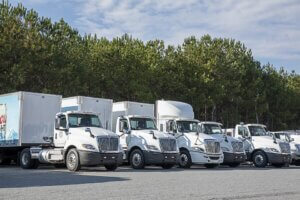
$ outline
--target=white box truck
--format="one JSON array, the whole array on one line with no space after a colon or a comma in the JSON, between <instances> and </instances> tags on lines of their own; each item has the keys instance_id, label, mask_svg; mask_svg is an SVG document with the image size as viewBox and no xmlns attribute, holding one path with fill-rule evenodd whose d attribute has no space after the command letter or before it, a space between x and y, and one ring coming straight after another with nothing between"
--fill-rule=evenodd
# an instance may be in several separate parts
<instances>
[{"instance_id":1,"label":"white box truck","mask_svg":"<svg viewBox=\"0 0 300 200\"><path fill-rule=\"evenodd\" d=\"M70 111L74 111L91 112L96 113L99 117L103 127L104 128L108 130L112 130L112 112L113 100L111 99L98 98L82 96L75 96L73 97L63 98L62 101L61 111L63 112Z\"/></svg>"},{"instance_id":2,"label":"white box truck","mask_svg":"<svg viewBox=\"0 0 300 200\"><path fill-rule=\"evenodd\" d=\"M277 139L270 134L267 130L267 126L260 124L245 124L241 123L241 124L236 125L235 130L234 128L233 136L242 140L243 141L248 160L253 162L254 166L262 168L270 164L276 167L281 167L289 165L291 161L291 151L289 143L279 139Z\"/></svg>"},{"instance_id":3,"label":"white box truck","mask_svg":"<svg viewBox=\"0 0 300 200\"><path fill-rule=\"evenodd\" d=\"M152 104L124 101L126 102L118 102L113 104L113 124L114 130L120 137L120 142L125 152L125 156L124 159L127 160L134 169L141 169L145 167L145 165L158 165L166 169L172 168L178 162L179 152L175 137L157 130L154 118L154 105Z\"/></svg>"},{"instance_id":4,"label":"white box truck","mask_svg":"<svg viewBox=\"0 0 300 200\"><path fill-rule=\"evenodd\" d=\"M122 151L119 143L119 139L116 134L102 128L99 118L96 114L77 111L60 112L61 106L61 96L45 94L25 92L18 92L2 95L0 95L0 113L1 117L0 160L8 165L12 159L16 160L20 164L22 168L27 169L37 168L40 163L50 163L56 166L66 165L70 171L75 171L79 170L81 166L100 165L104 165L109 170L115 170L122 160Z\"/></svg>"},{"instance_id":5,"label":"white box truck","mask_svg":"<svg viewBox=\"0 0 300 200\"><path fill-rule=\"evenodd\" d=\"M179 166L183 168L190 168L192 164L203 164L208 168L213 168L219 166L223 161L223 153L220 147L220 143L214 138L208 135L204 134L200 132L199 125L200 121L194 119L194 114L192 106L186 103L175 101L171 101L159 100L156 101L155 110L156 115L157 123L159 127L160 131L166 132L176 137L180 153Z\"/></svg>"}]
</instances>

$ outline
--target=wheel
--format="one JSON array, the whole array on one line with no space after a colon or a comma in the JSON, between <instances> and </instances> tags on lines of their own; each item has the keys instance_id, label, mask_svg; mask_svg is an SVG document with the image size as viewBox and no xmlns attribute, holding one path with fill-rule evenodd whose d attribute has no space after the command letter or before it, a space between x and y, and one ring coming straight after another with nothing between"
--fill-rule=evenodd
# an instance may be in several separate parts
<instances>
[{"instance_id":1,"label":"wheel","mask_svg":"<svg viewBox=\"0 0 300 200\"><path fill-rule=\"evenodd\" d=\"M116 164L112 164L110 165L104 165L107 171L115 171L118 167L118 165Z\"/></svg>"},{"instance_id":2,"label":"wheel","mask_svg":"<svg viewBox=\"0 0 300 200\"><path fill-rule=\"evenodd\" d=\"M67 168L71 171L76 171L80 170L81 166L80 164L79 155L76 149L74 148L73 148L69 150L66 157L66 164Z\"/></svg>"},{"instance_id":3,"label":"wheel","mask_svg":"<svg viewBox=\"0 0 300 200\"><path fill-rule=\"evenodd\" d=\"M31 160L31 156L30 149L28 148L24 149L23 149L20 155L20 166L24 169L35 169L37 168L39 164L38 160L32 159Z\"/></svg>"},{"instance_id":4,"label":"wheel","mask_svg":"<svg viewBox=\"0 0 300 200\"><path fill-rule=\"evenodd\" d=\"M190 155L188 151L186 150L181 150L180 152L179 167L184 168L190 168L192 164L191 156Z\"/></svg>"},{"instance_id":5,"label":"wheel","mask_svg":"<svg viewBox=\"0 0 300 200\"><path fill-rule=\"evenodd\" d=\"M254 153L252 157L253 162L255 166L259 168L263 168L267 166L268 163L266 154L262 151L258 151Z\"/></svg>"},{"instance_id":6,"label":"wheel","mask_svg":"<svg viewBox=\"0 0 300 200\"><path fill-rule=\"evenodd\" d=\"M65 168L66 168L66 164L62 163L57 163L59 164L54 164L54 167L58 169Z\"/></svg>"},{"instance_id":7,"label":"wheel","mask_svg":"<svg viewBox=\"0 0 300 200\"><path fill-rule=\"evenodd\" d=\"M235 168L236 167L240 166L240 163L229 163L228 166Z\"/></svg>"},{"instance_id":8,"label":"wheel","mask_svg":"<svg viewBox=\"0 0 300 200\"><path fill-rule=\"evenodd\" d=\"M292 163L293 164L296 166L300 166L300 160L297 160Z\"/></svg>"},{"instance_id":9,"label":"wheel","mask_svg":"<svg viewBox=\"0 0 300 200\"><path fill-rule=\"evenodd\" d=\"M136 149L132 151L130 155L130 164L132 168L137 169L143 169L145 167L145 163L144 156L141 150L137 149Z\"/></svg>"},{"instance_id":10,"label":"wheel","mask_svg":"<svg viewBox=\"0 0 300 200\"><path fill-rule=\"evenodd\" d=\"M160 166L164 169L170 169L175 165L173 164L164 164Z\"/></svg>"},{"instance_id":11,"label":"wheel","mask_svg":"<svg viewBox=\"0 0 300 200\"><path fill-rule=\"evenodd\" d=\"M285 166L287 164L283 163L278 163L280 164L273 164L271 165L277 168L281 168Z\"/></svg>"},{"instance_id":12,"label":"wheel","mask_svg":"<svg viewBox=\"0 0 300 200\"><path fill-rule=\"evenodd\" d=\"M209 169L216 168L220 165L218 164L205 164L204 166Z\"/></svg>"}]
</instances>

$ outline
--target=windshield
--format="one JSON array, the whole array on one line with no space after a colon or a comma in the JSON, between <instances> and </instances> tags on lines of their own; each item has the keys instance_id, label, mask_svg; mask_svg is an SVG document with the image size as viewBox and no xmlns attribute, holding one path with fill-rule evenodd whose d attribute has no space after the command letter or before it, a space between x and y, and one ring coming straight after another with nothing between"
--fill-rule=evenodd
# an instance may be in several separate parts
<instances>
[{"instance_id":1,"label":"windshield","mask_svg":"<svg viewBox=\"0 0 300 200\"><path fill-rule=\"evenodd\" d=\"M203 132L206 134L222 134L222 129L220 125L216 124L203 124Z\"/></svg>"},{"instance_id":2,"label":"windshield","mask_svg":"<svg viewBox=\"0 0 300 200\"><path fill-rule=\"evenodd\" d=\"M198 122L190 121L177 121L177 128L179 132L183 132L187 133L192 132L197 132L198 130Z\"/></svg>"},{"instance_id":3,"label":"windshield","mask_svg":"<svg viewBox=\"0 0 300 200\"><path fill-rule=\"evenodd\" d=\"M102 128L101 122L100 121L97 115L87 114L70 114L68 115L69 127L97 127Z\"/></svg>"},{"instance_id":4,"label":"windshield","mask_svg":"<svg viewBox=\"0 0 300 200\"><path fill-rule=\"evenodd\" d=\"M130 118L130 124L131 130L155 130L157 129L155 124L153 120L154 119L148 118Z\"/></svg>"},{"instance_id":5,"label":"windshield","mask_svg":"<svg viewBox=\"0 0 300 200\"><path fill-rule=\"evenodd\" d=\"M265 128L261 126L249 126L249 130L251 134L251 136L268 136L268 135Z\"/></svg>"}]
</instances>

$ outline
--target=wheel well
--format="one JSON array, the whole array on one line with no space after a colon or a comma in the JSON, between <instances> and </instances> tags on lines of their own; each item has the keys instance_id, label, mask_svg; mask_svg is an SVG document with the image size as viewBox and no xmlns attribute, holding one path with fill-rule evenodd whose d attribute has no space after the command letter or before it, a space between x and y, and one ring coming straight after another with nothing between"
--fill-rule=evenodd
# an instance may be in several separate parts
<instances>
[{"instance_id":1,"label":"wheel well","mask_svg":"<svg viewBox=\"0 0 300 200\"><path fill-rule=\"evenodd\" d=\"M188 151L189 153L189 150L187 148L183 147L179 148L179 151Z\"/></svg>"},{"instance_id":2,"label":"wheel well","mask_svg":"<svg viewBox=\"0 0 300 200\"><path fill-rule=\"evenodd\" d=\"M129 157L132 152L133 151L137 149L139 149L141 152L142 150L140 147L136 146L134 146L134 148L133 146L127 154L127 159L129 164L130 164L130 160Z\"/></svg>"},{"instance_id":3,"label":"wheel well","mask_svg":"<svg viewBox=\"0 0 300 200\"><path fill-rule=\"evenodd\" d=\"M64 152L64 162L66 159L67 154L70 149L75 148L76 150L76 147L72 145L68 147Z\"/></svg>"},{"instance_id":4,"label":"wheel well","mask_svg":"<svg viewBox=\"0 0 300 200\"><path fill-rule=\"evenodd\" d=\"M266 157L268 163L268 158L267 154L263 151L265 150L259 149L254 150L251 154L251 161L253 161L253 155L257 152L261 151Z\"/></svg>"}]
</instances>

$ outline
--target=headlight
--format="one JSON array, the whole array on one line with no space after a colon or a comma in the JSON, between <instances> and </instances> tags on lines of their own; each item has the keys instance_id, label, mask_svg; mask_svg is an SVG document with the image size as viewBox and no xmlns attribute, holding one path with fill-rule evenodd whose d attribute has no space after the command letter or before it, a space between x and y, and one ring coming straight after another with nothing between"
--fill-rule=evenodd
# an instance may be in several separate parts
<instances>
[{"instance_id":1,"label":"headlight","mask_svg":"<svg viewBox=\"0 0 300 200\"><path fill-rule=\"evenodd\" d=\"M268 152L279 153L279 150L278 150L274 148L266 148L264 149Z\"/></svg>"},{"instance_id":2,"label":"headlight","mask_svg":"<svg viewBox=\"0 0 300 200\"><path fill-rule=\"evenodd\" d=\"M225 147L221 147L222 151L225 152L229 152L230 151L229 148Z\"/></svg>"},{"instance_id":3,"label":"headlight","mask_svg":"<svg viewBox=\"0 0 300 200\"><path fill-rule=\"evenodd\" d=\"M195 151L200 152L204 152L204 149L200 147L192 147L192 150Z\"/></svg>"},{"instance_id":4,"label":"headlight","mask_svg":"<svg viewBox=\"0 0 300 200\"><path fill-rule=\"evenodd\" d=\"M159 149L154 145L146 145L147 149L150 150L159 151Z\"/></svg>"},{"instance_id":5,"label":"headlight","mask_svg":"<svg viewBox=\"0 0 300 200\"><path fill-rule=\"evenodd\" d=\"M89 150L95 150L96 149L93 145L89 144L82 144L82 147Z\"/></svg>"}]
</instances>

